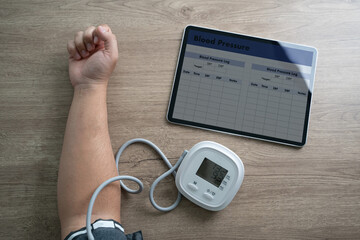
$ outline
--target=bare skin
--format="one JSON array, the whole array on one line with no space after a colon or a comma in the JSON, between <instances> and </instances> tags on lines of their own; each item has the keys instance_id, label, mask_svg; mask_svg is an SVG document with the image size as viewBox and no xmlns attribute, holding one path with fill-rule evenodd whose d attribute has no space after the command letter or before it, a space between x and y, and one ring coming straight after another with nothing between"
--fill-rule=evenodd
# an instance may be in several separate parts
<instances>
[{"instance_id":1,"label":"bare skin","mask_svg":"<svg viewBox=\"0 0 360 240\"><path fill-rule=\"evenodd\" d=\"M97 27L93 26L76 34L73 40L69 40L67 47L69 54L69 72L71 84L74 88L74 94L67 122L58 175L58 208L61 225L61 235L63 240L69 233L85 226L87 208L91 197L96 188L105 180L118 175L116 168L108 130L106 97L109 78L115 67L118 57L117 41L115 36L107 25L101 25ZM99 218L106 219L113 219L120 222L120 200L121 194L119 181L107 186L99 195L95 203L92 217L93 221Z\"/></svg>"}]
</instances>

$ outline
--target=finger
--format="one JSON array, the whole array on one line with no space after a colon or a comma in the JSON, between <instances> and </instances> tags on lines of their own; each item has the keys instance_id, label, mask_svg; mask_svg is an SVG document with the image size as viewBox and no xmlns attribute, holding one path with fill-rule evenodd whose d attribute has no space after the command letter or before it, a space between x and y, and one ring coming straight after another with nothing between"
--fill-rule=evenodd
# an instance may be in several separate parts
<instances>
[{"instance_id":1,"label":"finger","mask_svg":"<svg viewBox=\"0 0 360 240\"><path fill-rule=\"evenodd\" d=\"M93 36L94 32L96 28L93 26L88 27L85 31L83 36L83 40L87 50L88 51L90 52L91 51L96 47L94 47Z\"/></svg>"},{"instance_id":2,"label":"finger","mask_svg":"<svg viewBox=\"0 0 360 240\"><path fill-rule=\"evenodd\" d=\"M110 28L107 24L102 24L99 26L101 26L106 29L106 31L110 32L111 34L112 32ZM94 43L97 44L98 44L100 40L99 39L97 35L96 36L96 31L94 31Z\"/></svg>"},{"instance_id":3,"label":"finger","mask_svg":"<svg viewBox=\"0 0 360 240\"><path fill-rule=\"evenodd\" d=\"M67 44L67 48L69 55L73 58L77 60L80 60L81 58L81 57L77 50L75 46L75 44L73 40L69 40Z\"/></svg>"},{"instance_id":4,"label":"finger","mask_svg":"<svg viewBox=\"0 0 360 240\"><path fill-rule=\"evenodd\" d=\"M90 53L86 50L85 45L83 39L84 33L85 32L81 31L77 33L76 32L74 40L75 44L76 47L78 51L83 58L87 57L89 54Z\"/></svg>"},{"instance_id":5,"label":"finger","mask_svg":"<svg viewBox=\"0 0 360 240\"><path fill-rule=\"evenodd\" d=\"M118 53L117 42L116 37L113 33L112 35L111 29L106 27L107 26L101 25L96 28L96 36L98 36L100 40L104 41L105 52L107 52L112 58L117 59L118 55Z\"/></svg>"},{"instance_id":6,"label":"finger","mask_svg":"<svg viewBox=\"0 0 360 240\"><path fill-rule=\"evenodd\" d=\"M110 27L106 24L101 24L97 27L101 27L105 29L107 33L108 32L112 33L112 31Z\"/></svg>"}]
</instances>

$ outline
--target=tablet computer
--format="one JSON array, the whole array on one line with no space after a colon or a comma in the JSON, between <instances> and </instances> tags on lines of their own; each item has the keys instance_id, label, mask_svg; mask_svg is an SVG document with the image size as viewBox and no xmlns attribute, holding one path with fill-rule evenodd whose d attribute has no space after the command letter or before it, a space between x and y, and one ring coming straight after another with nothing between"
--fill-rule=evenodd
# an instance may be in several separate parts
<instances>
[{"instance_id":1,"label":"tablet computer","mask_svg":"<svg viewBox=\"0 0 360 240\"><path fill-rule=\"evenodd\" d=\"M317 55L317 50L312 47L223 31L195 26L187 26L184 31L167 114L168 122L179 124L280 143L295 146L302 146L306 143Z\"/></svg>"}]
</instances>

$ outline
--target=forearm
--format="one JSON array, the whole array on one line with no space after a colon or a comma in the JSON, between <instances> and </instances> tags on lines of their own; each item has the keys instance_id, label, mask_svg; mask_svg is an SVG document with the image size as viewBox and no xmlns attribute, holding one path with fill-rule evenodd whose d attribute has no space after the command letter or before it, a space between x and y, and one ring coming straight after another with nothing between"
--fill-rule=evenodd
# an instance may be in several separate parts
<instances>
[{"instance_id":1,"label":"forearm","mask_svg":"<svg viewBox=\"0 0 360 240\"><path fill-rule=\"evenodd\" d=\"M86 215L86 210L92 194L97 187L104 181L112 177L117 175L114 157L108 131L106 99L106 85L101 85L93 88L75 87L73 100L70 110L65 133L63 147L60 161L58 185L59 211L60 219L70 221L66 216L81 215ZM96 216L97 212L97 206L105 207L111 216L119 216L115 220L120 221L120 191L119 182L112 184L102 191L97 200L94 207L94 218L100 217L105 218L108 216Z\"/></svg>"}]
</instances>

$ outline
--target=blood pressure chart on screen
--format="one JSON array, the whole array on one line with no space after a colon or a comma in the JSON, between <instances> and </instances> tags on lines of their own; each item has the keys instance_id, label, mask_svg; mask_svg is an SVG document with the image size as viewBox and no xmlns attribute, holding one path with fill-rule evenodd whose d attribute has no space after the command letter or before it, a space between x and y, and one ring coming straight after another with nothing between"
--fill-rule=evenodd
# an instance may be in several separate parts
<instances>
[{"instance_id":1,"label":"blood pressure chart on screen","mask_svg":"<svg viewBox=\"0 0 360 240\"><path fill-rule=\"evenodd\" d=\"M232 133L264 138L269 140L278 139L288 142L302 143L307 126L309 111L314 75L314 52L282 45L277 42L257 41L251 38L247 39L238 39L231 36L225 36L215 33L198 31L189 29L183 48L183 55L179 62L177 79L176 94L173 89L172 105L170 121L180 120L180 123L192 123L196 126L202 127L206 126L214 130L226 131Z\"/></svg>"}]
</instances>

